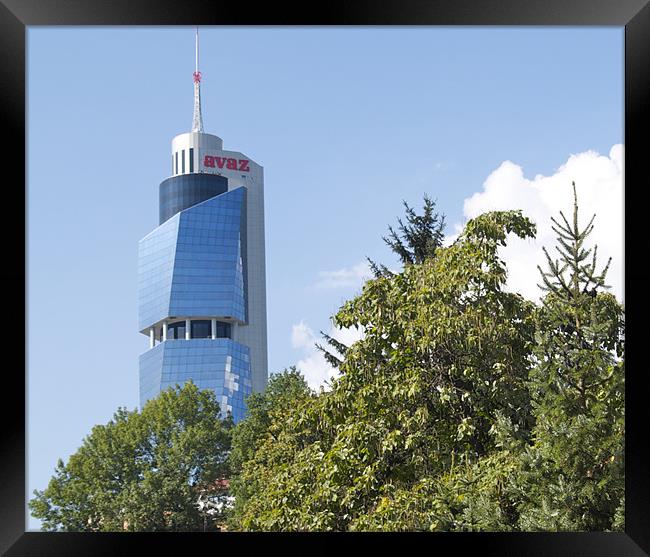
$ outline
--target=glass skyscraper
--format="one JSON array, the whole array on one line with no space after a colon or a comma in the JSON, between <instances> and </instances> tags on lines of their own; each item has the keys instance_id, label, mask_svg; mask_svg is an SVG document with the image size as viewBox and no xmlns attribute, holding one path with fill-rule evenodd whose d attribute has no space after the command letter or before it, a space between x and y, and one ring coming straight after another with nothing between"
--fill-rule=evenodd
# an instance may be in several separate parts
<instances>
[{"instance_id":1,"label":"glass skyscraper","mask_svg":"<svg viewBox=\"0 0 650 557\"><path fill-rule=\"evenodd\" d=\"M139 306L139 331L149 337L149 350L140 356L140 406L168 387L191 380L201 388L212 388L224 413L230 411L236 421L242 420L246 411L244 400L250 393L265 390L268 375L267 364L263 180L263 168L241 152L225 151L221 138L203 132L200 93L201 74L198 70L198 40L197 36L197 68L194 74L194 114L192 131L178 135L172 141L172 175L159 185L159 226L140 241L138 266Z\"/></svg>"}]
</instances>

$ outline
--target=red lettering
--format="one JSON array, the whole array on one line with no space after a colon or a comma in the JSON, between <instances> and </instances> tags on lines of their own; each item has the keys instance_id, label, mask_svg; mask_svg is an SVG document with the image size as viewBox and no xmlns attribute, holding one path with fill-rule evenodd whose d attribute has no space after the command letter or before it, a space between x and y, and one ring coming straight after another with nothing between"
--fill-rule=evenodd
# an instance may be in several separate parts
<instances>
[{"instance_id":1,"label":"red lettering","mask_svg":"<svg viewBox=\"0 0 650 557\"><path fill-rule=\"evenodd\" d=\"M224 167L230 170L237 170L245 172L250 172L249 160L245 159L239 159L220 157L205 155L203 163L205 167L209 167L214 168L216 163L216 167L223 169Z\"/></svg>"}]
</instances>

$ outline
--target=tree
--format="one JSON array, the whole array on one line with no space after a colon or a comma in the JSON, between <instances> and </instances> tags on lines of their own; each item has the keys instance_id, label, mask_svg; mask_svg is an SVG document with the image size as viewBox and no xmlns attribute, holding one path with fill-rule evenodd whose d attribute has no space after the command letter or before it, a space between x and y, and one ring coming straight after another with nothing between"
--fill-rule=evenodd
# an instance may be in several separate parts
<instances>
[{"instance_id":1,"label":"tree","mask_svg":"<svg viewBox=\"0 0 650 557\"><path fill-rule=\"evenodd\" d=\"M271 375L265 391L251 394L247 399L247 416L233 429L232 442L232 449L229 459L230 467L234 473L240 470L243 463L251 458L260 440L267 432L273 416L277 415L281 416L294 405L313 394L302 375L294 365L282 371Z\"/></svg>"},{"instance_id":2,"label":"tree","mask_svg":"<svg viewBox=\"0 0 650 557\"><path fill-rule=\"evenodd\" d=\"M229 463L232 475L230 484L232 493L235 497L234 515L238 516L256 487L241 477L243 464L254 458L255 452L268 434L269 428L274 419L280 420L293 408L313 395L304 378L294 365L278 373L272 375L264 392L250 394L246 401L247 407L247 416L234 427L232 438L232 448L229 459Z\"/></svg>"},{"instance_id":3,"label":"tree","mask_svg":"<svg viewBox=\"0 0 650 557\"><path fill-rule=\"evenodd\" d=\"M593 228L594 215L584 229L579 229L577 194L573 183L574 202L572 223L560 212L562 222L552 219L557 236L559 260L553 260L545 249L548 271L540 270L546 294L536 316L537 337L534 352L536 363L531 373L530 387L536 423L532 434L535 443L524 454L520 489L523 497L521 524L522 529L567 530L594 530L623 529L624 491L624 311L613 295L606 291L605 279L611 258L600 273L596 271L597 246L589 250L584 246Z\"/></svg>"},{"instance_id":4,"label":"tree","mask_svg":"<svg viewBox=\"0 0 650 557\"><path fill-rule=\"evenodd\" d=\"M215 491L221 496L219 488L212 488L228 473L227 456L230 446L232 418L222 419L213 391L199 389L189 381L182 387L170 388L146 403L141 412L120 408L108 424L95 426L66 464L59 458L55 474L44 491L35 490L29 507L33 516L42 520L44 530L55 531L184 531L203 530L204 522L197 506L198 497Z\"/></svg>"},{"instance_id":5,"label":"tree","mask_svg":"<svg viewBox=\"0 0 650 557\"><path fill-rule=\"evenodd\" d=\"M364 338L341 351L340 377L333 381L331 390L305 398L272 415L240 468L240 479L250 487L232 525L243 530L432 530L455 531L488 530L623 530L624 520L624 310L604 284L609 263L597 272L596 250L585 247L594 219L583 229L579 228L576 189L572 225L560 212L562 224L553 218L559 259L553 260L546 249L548 271L540 270L545 293L540 306L503 290L507 269L497 253L509 233L532 238L536 227L517 211L486 213L467 223L464 231L450 247L439 247L432 258L406 265L401 273L380 274L365 284L361 294L344 304L333 320L340 327L364 327Z\"/></svg>"},{"instance_id":6,"label":"tree","mask_svg":"<svg viewBox=\"0 0 650 557\"><path fill-rule=\"evenodd\" d=\"M383 241L398 255L403 265L418 264L422 263L428 258L434 257L437 249L442 246L444 238L445 216L434 211L436 203L429 198L427 194L424 194L423 215L416 215L415 210L403 201L406 212L406 224L398 217L398 225L399 234L389 225L389 237L382 237ZM383 264L377 264L368 258L367 259L375 277L387 276L393 273Z\"/></svg>"},{"instance_id":7,"label":"tree","mask_svg":"<svg viewBox=\"0 0 650 557\"><path fill-rule=\"evenodd\" d=\"M427 259L432 258L436 255L436 251L441 247L444 239L445 216L435 211L436 202L430 199L426 193L423 197L423 214L419 215L403 200L406 213L406 224L398 217L399 234L389 225L389 237L382 237L383 241L398 255L403 265L421 264ZM326 360L334 367L338 367L348 348L347 346L324 332L320 331L321 336L330 348L326 348L321 344L316 344L316 348L323 353ZM375 278L388 277L393 275L386 265L377 263L366 257Z\"/></svg>"},{"instance_id":8,"label":"tree","mask_svg":"<svg viewBox=\"0 0 650 557\"><path fill-rule=\"evenodd\" d=\"M470 513L466 516L467 503L457 500L453 486L463 484L462 470L473 467L481 481L490 505L503 505L503 515L508 516L510 502L500 500L501 485L512 464L501 452L494 426L500 420L517 427L523 440L531 426L529 396L526 383L533 332L533 304L514 294L503 291L507 270L496 254L509 233L531 238L536 227L517 211L488 213L469 222L460 238L449 248L438 247L435 257L405 267L402 273L374 278L366 283L361 294L345 304L334 318L339 327L364 327L365 337L348 348L331 390L305 399L272 417L252 456L241 465L241 480L251 487L233 525L248 530L469 529L482 523ZM498 470L487 465L492 461L499 462Z\"/></svg>"}]
</instances>

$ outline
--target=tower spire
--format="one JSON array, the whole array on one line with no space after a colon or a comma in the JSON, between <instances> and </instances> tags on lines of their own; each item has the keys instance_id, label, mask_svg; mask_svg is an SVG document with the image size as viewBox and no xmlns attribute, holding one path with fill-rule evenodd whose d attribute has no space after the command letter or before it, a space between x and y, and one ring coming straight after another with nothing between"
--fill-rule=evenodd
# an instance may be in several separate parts
<instances>
[{"instance_id":1,"label":"tower spire","mask_svg":"<svg viewBox=\"0 0 650 557\"><path fill-rule=\"evenodd\" d=\"M201 80L201 73L199 70L199 38L198 27L196 28L195 43L195 71L193 72L194 92L194 105L192 127L192 132L196 132L203 133L203 125L201 109L200 84Z\"/></svg>"}]
</instances>

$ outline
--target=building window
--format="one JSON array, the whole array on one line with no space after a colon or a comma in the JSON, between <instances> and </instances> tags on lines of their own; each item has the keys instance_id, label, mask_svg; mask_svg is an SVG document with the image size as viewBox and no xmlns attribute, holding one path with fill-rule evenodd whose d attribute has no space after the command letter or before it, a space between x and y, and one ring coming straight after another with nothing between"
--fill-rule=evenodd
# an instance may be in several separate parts
<instances>
[{"instance_id":1,"label":"building window","mask_svg":"<svg viewBox=\"0 0 650 557\"><path fill-rule=\"evenodd\" d=\"M191 320L191 339L200 338L211 338L211 320Z\"/></svg>"},{"instance_id":2,"label":"building window","mask_svg":"<svg viewBox=\"0 0 650 557\"><path fill-rule=\"evenodd\" d=\"M194 150L195 149L191 148L189 150L189 171L191 174L194 170L194 159L193 154Z\"/></svg>"},{"instance_id":3,"label":"building window","mask_svg":"<svg viewBox=\"0 0 650 557\"><path fill-rule=\"evenodd\" d=\"M186 329L185 324L185 320L174 323L168 325L167 338L168 340L173 339L185 339L185 333Z\"/></svg>"},{"instance_id":4,"label":"building window","mask_svg":"<svg viewBox=\"0 0 650 557\"><path fill-rule=\"evenodd\" d=\"M231 325L230 323L218 321L217 324L217 338L232 338L231 333Z\"/></svg>"},{"instance_id":5,"label":"building window","mask_svg":"<svg viewBox=\"0 0 650 557\"><path fill-rule=\"evenodd\" d=\"M182 170L183 175L185 172L185 155L184 157L185 150L182 150L181 152Z\"/></svg>"},{"instance_id":6,"label":"building window","mask_svg":"<svg viewBox=\"0 0 650 557\"><path fill-rule=\"evenodd\" d=\"M176 152L175 155L175 170L174 174L178 174L178 152Z\"/></svg>"}]
</instances>

